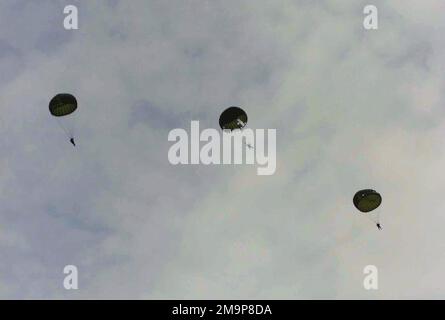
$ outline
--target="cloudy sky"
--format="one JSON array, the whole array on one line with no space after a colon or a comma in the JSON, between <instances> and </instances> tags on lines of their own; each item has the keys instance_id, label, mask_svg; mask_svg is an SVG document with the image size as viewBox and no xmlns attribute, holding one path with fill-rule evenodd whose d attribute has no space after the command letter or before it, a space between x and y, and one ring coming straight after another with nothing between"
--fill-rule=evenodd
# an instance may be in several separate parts
<instances>
[{"instance_id":1,"label":"cloudy sky","mask_svg":"<svg viewBox=\"0 0 445 320\"><path fill-rule=\"evenodd\" d=\"M0 289L0 298L72 299L113 298L122 299L193 298L311 299L444 298L445 214L442 201L445 184L445 84L444 1L440 0L329 0L211 0L135 0L129 1L5 0L0 3ZM249 115L249 128L277 128L277 170L273 176L257 176L254 166L172 166L167 159L169 130L190 127L190 120L199 120L202 128L217 128L219 114L230 105L241 105ZM74 121L78 146L73 149L48 110L48 101L58 92L69 92L77 96L79 106ZM371 187L383 194L383 203L379 210L384 230L379 232L370 221L356 212L350 200L357 190ZM73 4L79 8L79 30L66 31L63 27L63 6ZM368 291L363 288L363 268L371 263L379 269L379 291ZM373 3L379 10L379 30L363 30L363 7ZM64 290L64 265L75 264L79 271L79 290Z\"/></svg>"}]
</instances>

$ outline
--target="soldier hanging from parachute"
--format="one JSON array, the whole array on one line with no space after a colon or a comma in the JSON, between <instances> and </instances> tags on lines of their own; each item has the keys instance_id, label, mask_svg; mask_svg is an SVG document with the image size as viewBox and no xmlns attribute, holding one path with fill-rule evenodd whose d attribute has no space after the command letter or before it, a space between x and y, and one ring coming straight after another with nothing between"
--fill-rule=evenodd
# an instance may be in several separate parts
<instances>
[{"instance_id":1,"label":"soldier hanging from parachute","mask_svg":"<svg viewBox=\"0 0 445 320\"><path fill-rule=\"evenodd\" d=\"M76 98L72 95L67 93L58 94L52 98L49 104L49 110L51 115L55 117L59 125L67 136L70 142L73 146L77 146L74 140L73 127L70 123L70 119L72 115L77 108L77 102Z\"/></svg>"},{"instance_id":2,"label":"soldier hanging from parachute","mask_svg":"<svg viewBox=\"0 0 445 320\"><path fill-rule=\"evenodd\" d=\"M222 112L219 119L219 124L222 130L228 130L232 131L237 130L241 130L247 125L248 117L245 111L240 108L235 106L231 106ZM246 142L247 148L253 149L252 144Z\"/></svg>"},{"instance_id":3,"label":"soldier hanging from parachute","mask_svg":"<svg viewBox=\"0 0 445 320\"><path fill-rule=\"evenodd\" d=\"M354 206L361 212L365 214L370 219L374 222L379 230L383 230L382 229L380 221L379 212L376 215L374 220L371 212L379 207L382 202L382 198L380 194L374 190L370 189L359 190L354 196L353 201Z\"/></svg>"}]
</instances>

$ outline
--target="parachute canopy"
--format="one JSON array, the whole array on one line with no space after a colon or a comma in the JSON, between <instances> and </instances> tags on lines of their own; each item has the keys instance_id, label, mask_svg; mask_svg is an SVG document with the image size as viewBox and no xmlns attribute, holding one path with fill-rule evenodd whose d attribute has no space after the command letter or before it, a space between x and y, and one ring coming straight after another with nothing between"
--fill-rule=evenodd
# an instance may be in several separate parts
<instances>
[{"instance_id":1,"label":"parachute canopy","mask_svg":"<svg viewBox=\"0 0 445 320\"><path fill-rule=\"evenodd\" d=\"M231 106L221 113L219 120L219 124L222 130L223 129L229 129L231 130L240 129L244 128L247 123L248 119L246 112L240 108L235 106Z\"/></svg>"},{"instance_id":2,"label":"parachute canopy","mask_svg":"<svg viewBox=\"0 0 445 320\"><path fill-rule=\"evenodd\" d=\"M68 115L74 112L77 108L77 102L76 98L72 95L67 93L60 93L62 94L58 94L54 97L52 99L49 104L49 110L52 115L56 117L60 117Z\"/></svg>"},{"instance_id":3,"label":"parachute canopy","mask_svg":"<svg viewBox=\"0 0 445 320\"><path fill-rule=\"evenodd\" d=\"M356 193L353 199L353 202L356 208L360 211L366 213L374 210L379 207L382 201L382 198L380 194L374 190L368 189L364 189L366 190L361 190Z\"/></svg>"}]
</instances>

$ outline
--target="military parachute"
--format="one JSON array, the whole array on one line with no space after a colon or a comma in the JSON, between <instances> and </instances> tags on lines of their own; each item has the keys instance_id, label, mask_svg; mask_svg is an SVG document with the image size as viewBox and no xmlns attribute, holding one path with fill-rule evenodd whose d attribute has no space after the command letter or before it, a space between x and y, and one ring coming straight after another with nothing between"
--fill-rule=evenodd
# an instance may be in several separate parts
<instances>
[{"instance_id":1,"label":"military parachute","mask_svg":"<svg viewBox=\"0 0 445 320\"><path fill-rule=\"evenodd\" d=\"M228 130L232 131L237 130L241 130L247 125L248 117L245 111L239 107L235 106L231 106L222 112L219 119L219 124L222 130ZM246 146L251 149L253 149L252 143L246 143Z\"/></svg>"},{"instance_id":2,"label":"military parachute","mask_svg":"<svg viewBox=\"0 0 445 320\"><path fill-rule=\"evenodd\" d=\"M226 130L228 129L232 131L236 129L241 129L245 127L247 123L248 119L246 112L240 108L235 106L231 106L222 112L219 119L219 124L221 128L221 129Z\"/></svg>"},{"instance_id":3,"label":"military parachute","mask_svg":"<svg viewBox=\"0 0 445 320\"><path fill-rule=\"evenodd\" d=\"M379 212L373 213L372 211L376 210L380 206L382 202L382 197L377 191L370 189L359 190L354 196L353 199L353 203L356 208L374 222L375 222L378 228L381 229L379 218Z\"/></svg>"},{"instance_id":4,"label":"military parachute","mask_svg":"<svg viewBox=\"0 0 445 320\"><path fill-rule=\"evenodd\" d=\"M72 95L67 93L60 93L52 98L49 104L49 110L51 115L55 117L59 125L68 137L70 142L75 146L73 127L71 123L72 119L72 115L77 109L77 102L76 98Z\"/></svg>"}]
</instances>

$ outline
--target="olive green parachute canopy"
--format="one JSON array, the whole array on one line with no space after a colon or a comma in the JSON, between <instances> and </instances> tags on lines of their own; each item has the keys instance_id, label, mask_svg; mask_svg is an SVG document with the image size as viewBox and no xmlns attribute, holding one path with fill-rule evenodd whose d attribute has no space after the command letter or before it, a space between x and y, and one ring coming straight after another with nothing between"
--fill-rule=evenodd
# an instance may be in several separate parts
<instances>
[{"instance_id":1,"label":"olive green parachute canopy","mask_svg":"<svg viewBox=\"0 0 445 320\"><path fill-rule=\"evenodd\" d=\"M364 189L366 190L361 190L356 193L353 199L353 202L356 208L360 211L366 213L374 210L379 207L382 201L382 198L380 194L374 190L368 189Z\"/></svg>"},{"instance_id":2,"label":"olive green parachute canopy","mask_svg":"<svg viewBox=\"0 0 445 320\"><path fill-rule=\"evenodd\" d=\"M73 95L65 93L61 93L63 94L58 94L54 97L52 99L49 104L49 110L52 115L56 117L60 117L68 115L74 112L77 108L77 101L75 97Z\"/></svg>"},{"instance_id":3,"label":"olive green parachute canopy","mask_svg":"<svg viewBox=\"0 0 445 320\"><path fill-rule=\"evenodd\" d=\"M231 106L221 113L219 120L219 124L222 130L223 129L229 129L231 130L240 129L244 128L247 123L248 119L246 112L240 108L235 106Z\"/></svg>"}]
</instances>

